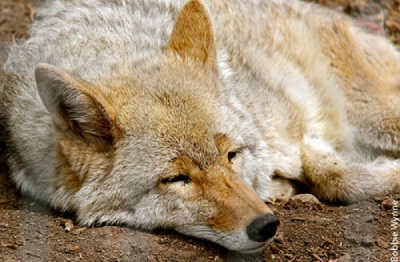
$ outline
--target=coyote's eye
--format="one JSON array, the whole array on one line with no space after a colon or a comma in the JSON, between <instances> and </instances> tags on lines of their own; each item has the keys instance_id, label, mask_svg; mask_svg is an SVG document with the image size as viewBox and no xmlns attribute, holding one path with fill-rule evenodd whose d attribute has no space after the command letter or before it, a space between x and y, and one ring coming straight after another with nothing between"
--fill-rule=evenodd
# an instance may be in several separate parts
<instances>
[{"instance_id":1,"label":"coyote's eye","mask_svg":"<svg viewBox=\"0 0 400 262\"><path fill-rule=\"evenodd\" d=\"M185 184L188 184L191 180L191 179L188 175L182 174L178 174L178 175L170 177L164 178L161 182L165 184L171 183L182 182Z\"/></svg>"},{"instance_id":2,"label":"coyote's eye","mask_svg":"<svg viewBox=\"0 0 400 262\"><path fill-rule=\"evenodd\" d=\"M230 153L229 151L227 155L229 162L233 162L231 161L236 157L237 153L236 151L231 151Z\"/></svg>"}]
</instances>

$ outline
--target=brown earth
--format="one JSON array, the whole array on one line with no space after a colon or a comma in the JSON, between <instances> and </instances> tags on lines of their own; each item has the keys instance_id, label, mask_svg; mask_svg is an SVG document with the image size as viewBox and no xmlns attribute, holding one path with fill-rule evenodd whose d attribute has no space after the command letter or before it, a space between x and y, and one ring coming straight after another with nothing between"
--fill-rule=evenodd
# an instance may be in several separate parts
<instances>
[{"instance_id":1,"label":"brown earth","mask_svg":"<svg viewBox=\"0 0 400 262\"><path fill-rule=\"evenodd\" d=\"M396 200L400 195L386 197L362 202L348 206L334 206L316 202L307 195L302 195L286 203L276 203L271 206L281 221L281 225L274 241L261 254L254 256L236 254L211 243L183 236L170 231L144 232L130 228L113 226L93 227L82 227L74 224L73 214L59 214L29 198L19 195L13 183L9 179L4 165L0 172L0 261L189 261L336 261L340 262L353 261L397 261L398 254L391 250L396 248L398 230L391 227L391 222L398 216ZM377 33L387 34L396 44L400 44L400 0L385 0L381 1L365 0L321 0L317 2L347 13L357 18L360 24ZM0 0L0 64L5 60L7 48L12 40L18 41L27 37L26 27L35 16L35 9L43 0Z\"/></svg>"}]
</instances>

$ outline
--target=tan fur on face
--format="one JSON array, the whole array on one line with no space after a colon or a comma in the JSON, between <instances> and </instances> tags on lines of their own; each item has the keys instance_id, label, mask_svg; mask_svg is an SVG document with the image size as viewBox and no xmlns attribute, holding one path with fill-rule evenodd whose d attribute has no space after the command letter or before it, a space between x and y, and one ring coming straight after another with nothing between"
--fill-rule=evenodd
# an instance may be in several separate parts
<instances>
[{"instance_id":1,"label":"tan fur on face","mask_svg":"<svg viewBox=\"0 0 400 262\"><path fill-rule=\"evenodd\" d=\"M86 142L69 135L60 135L59 140L59 144L57 154L58 159L57 178L55 188L65 187L68 190L75 192L79 190L82 187L86 180L99 179L94 177L94 173L101 174L106 177L110 172L113 166L113 159L115 150L114 146L107 146L107 150L102 149L100 152L96 146L88 147Z\"/></svg>"},{"instance_id":2,"label":"tan fur on face","mask_svg":"<svg viewBox=\"0 0 400 262\"><path fill-rule=\"evenodd\" d=\"M226 154L231 143L224 135L216 135L215 142L218 148L219 155L215 156L212 161L208 161L209 165L200 167L195 161L185 155L174 160L172 174L183 174L190 177L190 181L186 186L192 189L185 197L198 203L207 202L208 209L212 215L207 218L207 224L212 228L218 232L231 232L245 228L256 217L272 212L253 190L246 185L234 172Z\"/></svg>"},{"instance_id":3,"label":"tan fur on face","mask_svg":"<svg viewBox=\"0 0 400 262\"><path fill-rule=\"evenodd\" d=\"M219 212L214 217L209 219L209 225L217 231L222 231L229 232L244 228L256 217L272 212L259 198L250 188L237 178L235 174L230 173L230 176L222 174L218 180L218 185L214 184L211 184L209 193L212 199L213 197Z\"/></svg>"},{"instance_id":4,"label":"tan fur on face","mask_svg":"<svg viewBox=\"0 0 400 262\"><path fill-rule=\"evenodd\" d=\"M64 151L60 145L58 152L58 161L59 165L57 169L57 174L59 175L60 179L55 181L58 183L54 186L57 188L64 186L69 190L76 191L80 189L86 177L86 172L82 174L78 174L76 171L72 170L72 168L70 162L68 158L63 152Z\"/></svg>"},{"instance_id":5,"label":"tan fur on face","mask_svg":"<svg viewBox=\"0 0 400 262\"><path fill-rule=\"evenodd\" d=\"M226 135L222 134L217 134L215 138L215 142L220 153L221 157L224 157L222 158L227 159L228 152L231 150L237 150L236 148L232 148L233 145Z\"/></svg>"}]
</instances>

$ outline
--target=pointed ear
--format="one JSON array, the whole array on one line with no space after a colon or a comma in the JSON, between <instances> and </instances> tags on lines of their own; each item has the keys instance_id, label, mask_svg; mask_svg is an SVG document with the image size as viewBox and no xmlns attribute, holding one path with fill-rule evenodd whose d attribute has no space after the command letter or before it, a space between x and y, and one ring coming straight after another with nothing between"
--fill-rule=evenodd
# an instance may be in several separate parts
<instances>
[{"instance_id":1,"label":"pointed ear","mask_svg":"<svg viewBox=\"0 0 400 262\"><path fill-rule=\"evenodd\" d=\"M200 60L214 68L217 69L216 60L216 51L210 16L206 7L198 0L190 0L183 8L178 15L167 49L177 53L182 57L191 57Z\"/></svg>"},{"instance_id":2,"label":"pointed ear","mask_svg":"<svg viewBox=\"0 0 400 262\"><path fill-rule=\"evenodd\" d=\"M95 94L93 86L75 77L60 69L48 64L40 64L36 66L35 74L38 91L42 101L48 111L52 117L55 124L58 129L64 132L69 132L80 137L90 144L109 143L114 139L117 133L117 127L115 123L115 115L106 101L99 93Z\"/></svg>"}]
</instances>

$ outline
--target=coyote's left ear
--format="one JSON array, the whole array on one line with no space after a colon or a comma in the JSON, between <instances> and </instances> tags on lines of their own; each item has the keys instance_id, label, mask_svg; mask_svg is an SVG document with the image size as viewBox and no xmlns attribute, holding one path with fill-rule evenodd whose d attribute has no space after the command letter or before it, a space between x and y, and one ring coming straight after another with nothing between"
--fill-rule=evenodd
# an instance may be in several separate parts
<instances>
[{"instance_id":1,"label":"coyote's left ear","mask_svg":"<svg viewBox=\"0 0 400 262\"><path fill-rule=\"evenodd\" d=\"M210 15L204 4L198 0L190 0L183 8L178 15L167 49L177 53L183 58L190 57L197 59L214 68L217 68L216 61L216 51Z\"/></svg>"}]
</instances>

